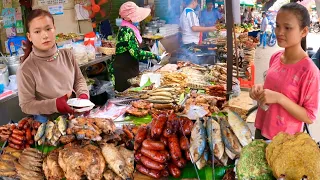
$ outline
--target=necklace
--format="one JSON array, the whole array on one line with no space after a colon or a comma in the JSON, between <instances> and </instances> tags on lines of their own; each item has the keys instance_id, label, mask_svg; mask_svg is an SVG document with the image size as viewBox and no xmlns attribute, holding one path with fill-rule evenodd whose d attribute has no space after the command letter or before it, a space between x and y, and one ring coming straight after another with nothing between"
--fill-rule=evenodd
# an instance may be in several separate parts
<instances>
[{"instance_id":1,"label":"necklace","mask_svg":"<svg viewBox=\"0 0 320 180\"><path fill-rule=\"evenodd\" d=\"M56 60L59 54L59 50L57 50L57 51L53 56L53 57L45 61L50 62Z\"/></svg>"}]
</instances>

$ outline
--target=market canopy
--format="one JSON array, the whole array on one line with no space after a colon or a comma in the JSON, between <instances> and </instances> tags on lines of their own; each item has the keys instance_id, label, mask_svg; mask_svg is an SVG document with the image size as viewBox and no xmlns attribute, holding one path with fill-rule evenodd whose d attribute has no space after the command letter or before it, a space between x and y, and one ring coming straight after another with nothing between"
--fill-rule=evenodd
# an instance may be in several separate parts
<instances>
[{"instance_id":1,"label":"market canopy","mask_svg":"<svg viewBox=\"0 0 320 180\"><path fill-rule=\"evenodd\" d=\"M240 0L240 5L243 6L254 6L255 4L253 0Z\"/></svg>"}]
</instances>

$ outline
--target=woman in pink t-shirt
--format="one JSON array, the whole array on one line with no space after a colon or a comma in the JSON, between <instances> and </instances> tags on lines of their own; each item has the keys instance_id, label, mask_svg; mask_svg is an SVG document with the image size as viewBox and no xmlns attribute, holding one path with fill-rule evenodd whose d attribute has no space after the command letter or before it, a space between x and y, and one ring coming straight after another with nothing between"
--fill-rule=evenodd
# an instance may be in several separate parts
<instances>
[{"instance_id":1,"label":"woman in pink t-shirt","mask_svg":"<svg viewBox=\"0 0 320 180\"><path fill-rule=\"evenodd\" d=\"M260 106L258 110L255 123L256 131L256 139L271 139L280 132L285 132L290 134L294 134L302 131L304 123L311 124L315 121L318 110L319 98L319 70L301 47L301 42L302 38L306 37L308 33L308 27L310 23L310 17L306 8L298 3L290 3L281 7L277 15L275 32L279 46L285 49L276 53L271 57L269 67L264 84L256 84L250 91L250 97L257 101ZM261 108L267 105L267 109Z\"/></svg>"}]
</instances>

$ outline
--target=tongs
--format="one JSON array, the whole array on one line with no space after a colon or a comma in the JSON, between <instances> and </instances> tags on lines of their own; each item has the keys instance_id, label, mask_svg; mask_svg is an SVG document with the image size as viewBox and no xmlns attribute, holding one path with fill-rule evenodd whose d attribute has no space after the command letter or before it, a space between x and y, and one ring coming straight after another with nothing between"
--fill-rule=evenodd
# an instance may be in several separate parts
<instances>
[{"instance_id":1,"label":"tongs","mask_svg":"<svg viewBox=\"0 0 320 180\"><path fill-rule=\"evenodd\" d=\"M1 51L0 54L3 58L4 56L4 58L6 62L7 64L8 62L8 61L6 57L6 56L3 55Z\"/></svg>"}]
</instances>

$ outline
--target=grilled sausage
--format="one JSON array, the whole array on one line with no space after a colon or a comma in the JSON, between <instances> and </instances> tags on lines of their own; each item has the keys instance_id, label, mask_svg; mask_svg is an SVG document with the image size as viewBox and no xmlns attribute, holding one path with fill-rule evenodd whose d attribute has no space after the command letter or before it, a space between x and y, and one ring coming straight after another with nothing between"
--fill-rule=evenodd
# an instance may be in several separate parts
<instances>
[{"instance_id":1,"label":"grilled sausage","mask_svg":"<svg viewBox=\"0 0 320 180\"><path fill-rule=\"evenodd\" d=\"M145 148L141 148L141 151L142 155L143 155L155 161L160 163L164 163L168 160L167 155L167 154L162 151L149 150Z\"/></svg>"},{"instance_id":2,"label":"grilled sausage","mask_svg":"<svg viewBox=\"0 0 320 180\"><path fill-rule=\"evenodd\" d=\"M136 151L134 155L135 160L136 162L140 162L142 155L143 154L139 151Z\"/></svg>"},{"instance_id":3,"label":"grilled sausage","mask_svg":"<svg viewBox=\"0 0 320 180\"><path fill-rule=\"evenodd\" d=\"M30 141L29 139L27 144L31 145L34 144L34 140L32 138Z\"/></svg>"},{"instance_id":4,"label":"grilled sausage","mask_svg":"<svg viewBox=\"0 0 320 180\"><path fill-rule=\"evenodd\" d=\"M186 118L185 118L183 122L183 129L182 127L183 131L183 135L187 136L191 134L191 131L193 127L193 123L190 119Z\"/></svg>"},{"instance_id":5,"label":"grilled sausage","mask_svg":"<svg viewBox=\"0 0 320 180\"><path fill-rule=\"evenodd\" d=\"M161 175L164 177L168 177L170 175L168 169L165 169L161 171Z\"/></svg>"},{"instance_id":6,"label":"grilled sausage","mask_svg":"<svg viewBox=\"0 0 320 180\"><path fill-rule=\"evenodd\" d=\"M181 136L180 139L180 148L183 150L188 150L189 148L189 141L187 137L185 136Z\"/></svg>"},{"instance_id":7,"label":"grilled sausage","mask_svg":"<svg viewBox=\"0 0 320 180\"><path fill-rule=\"evenodd\" d=\"M165 125L167 121L167 117L166 116L161 114L161 115L158 116L155 122L151 128L151 137L154 138L159 138L161 135L163 131Z\"/></svg>"},{"instance_id":8,"label":"grilled sausage","mask_svg":"<svg viewBox=\"0 0 320 180\"><path fill-rule=\"evenodd\" d=\"M18 124L18 128L21 129L23 129L24 125L28 122L28 118L23 118L25 119L20 120Z\"/></svg>"},{"instance_id":9,"label":"grilled sausage","mask_svg":"<svg viewBox=\"0 0 320 180\"><path fill-rule=\"evenodd\" d=\"M180 177L181 173L180 169L175 165L171 163L168 165L168 166L170 174L174 177L176 178Z\"/></svg>"},{"instance_id":10,"label":"grilled sausage","mask_svg":"<svg viewBox=\"0 0 320 180\"><path fill-rule=\"evenodd\" d=\"M142 142L146 139L148 130L147 127L148 126L140 126L140 128L139 128L137 133L135 137L134 148L134 150L136 150L140 147Z\"/></svg>"},{"instance_id":11,"label":"grilled sausage","mask_svg":"<svg viewBox=\"0 0 320 180\"><path fill-rule=\"evenodd\" d=\"M32 140L32 137L31 130L32 129L28 128L26 130L26 138L28 141Z\"/></svg>"},{"instance_id":12,"label":"grilled sausage","mask_svg":"<svg viewBox=\"0 0 320 180\"><path fill-rule=\"evenodd\" d=\"M184 168L185 167L187 162L186 161L186 160L182 158L178 160L173 160L175 159L172 160L173 164L177 166L179 168Z\"/></svg>"},{"instance_id":13,"label":"grilled sausage","mask_svg":"<svg viewBox=\"0 0 320 180\"><path fill-rule=\"evenodd\" d=\"M13 134L22 135L24 135L24 132L22 130L14 129L13 132Z\"/></svg>"},{"instance_id":14,"label":"grilled sausage","mask_svg":"<svg viewBox=\"0 0 320 180\"><path fill-rule=\"evenodd\" d=\"M182 158L182 155L179 143L179 139L178 139L177 135L173 135L168 138L168 140L169 148L171 157L175 160L180 160L178 159Z\"/></svg>"},{"instance_id":15,"label":"grilled sausage","mask_svg":"<svg viewBox=\"0 0 320 180\"><path fill-rule=\"evenodd\" d=\"M149 169L142 165L138 164L139 165L136 165L137 170L143 174L148 176L154 178L158 179L161 178L161 174L160 171L154 170Z\"/></svg>"},{"instance_id":16,"label":"grilled sausage","mask_svg":"<svg viewBox=\"0 0 320 180\"><path fill-rule=\"evenodd\" d=\"M34 136L35 136L37 132L37 130L33 129L31 133L33 137Z\"/></svg>"},{"instance_id":17,"label":"grilled sausage","mask_svg":"<svg viewBox=\"0 0 320 180\"><path fill-rule=\"evenodd\" d=\"M22 149L20 145L15 144L11 143L7 144L9 145L9 147L19 150Z\"/></svg>"},{"instance_id":18,"label":"grilled sausage","mask_svg":"<svg viewBox=\"0 0 320 180\"><path fill-rule=\"evenodd\" d=\"M23 141L24 140L24 136L22 135L12 134L11 137L14 137L12 138L16 139L20 141Z\"/></svg>"},{"instance_id":19,"label":"grilled sausage","mask_svg":"<svg viewBox=\"0 0 320 180\"><path fill-rule=\"evenodd\" d=\"M150 139L147 139L143 141L142 146L143 147L150 150L156 150L158 151L165 150L165 146L162 142L158 141L154 141Z\"/></svg>"},{"instance_id":20,"label":"grilled sausage","mask_svg":"<svg viewBox=\"0 0 320 180\"><path fill-rule=\"evenodd\" d=\"M24 124L23 129L28 129L30 126L29 120L28 122Z\"/></svg>"},{"instance_id":21,"label":"grilled sausage","mask_svg":"<svg viewBox=\"0 0 320 180\"><path fill-rule=\"evenodd\" d=\"M151 159L145 156L142 156L141 159L141 163L146 167L150 169L157 170L161 171L162 170L165 168L165 165L158 162L154 161Z\"/></svg>"},{"instance_id":22,"label":"grilled sausage","mask_svg":"<svg viewBox=\"0 0 320 180\"><path fill-rule=\"evenodd\" d=\"M11 142L14 144L18 145L22 145L22 141L14 138L12 137L10 137L9 140Z\"/></svg>"},{"instance_id":23,"label":"grilled sausage","mask_svg":"<svg viewBox=\"0 0 320 180\"><path fill-rule=\"evenodd\" d=\"M168 151L164 150L159 152L163 153L166 157L168 161L170 158L170 153Z\"/></svg>"},{"instance_id":24,"label":"grilled sausage","mask_svg":"<svg viewBox=\"0 0 320 180\"><path fill-rule=\"evenodd\" d=\"M191 160L190 155L190 154L189 150L186 150L185 153L186 160L190 161Z\"/></svg>"},{"instance_id":25,"label":"grilled sausage","mask_svg":"<svg viewBox=\"0 0 320 180\"><path fill-rule=\"evenodd\" d=\"M160 140L165 146L168 146L168 141L166 137L162 136L161 135Z\"/></svg>"},{"instance_id":26,"label":"grilled sausage","mask_svg":"<svg viewBox=\"0 0 320 180\"><path fill-rule=\"evenodd\" d=\"M37 121L33 121L33 125L32 125L34 129L38 129L41 124L41 123Z\"/></svg>"}]
</instances>

